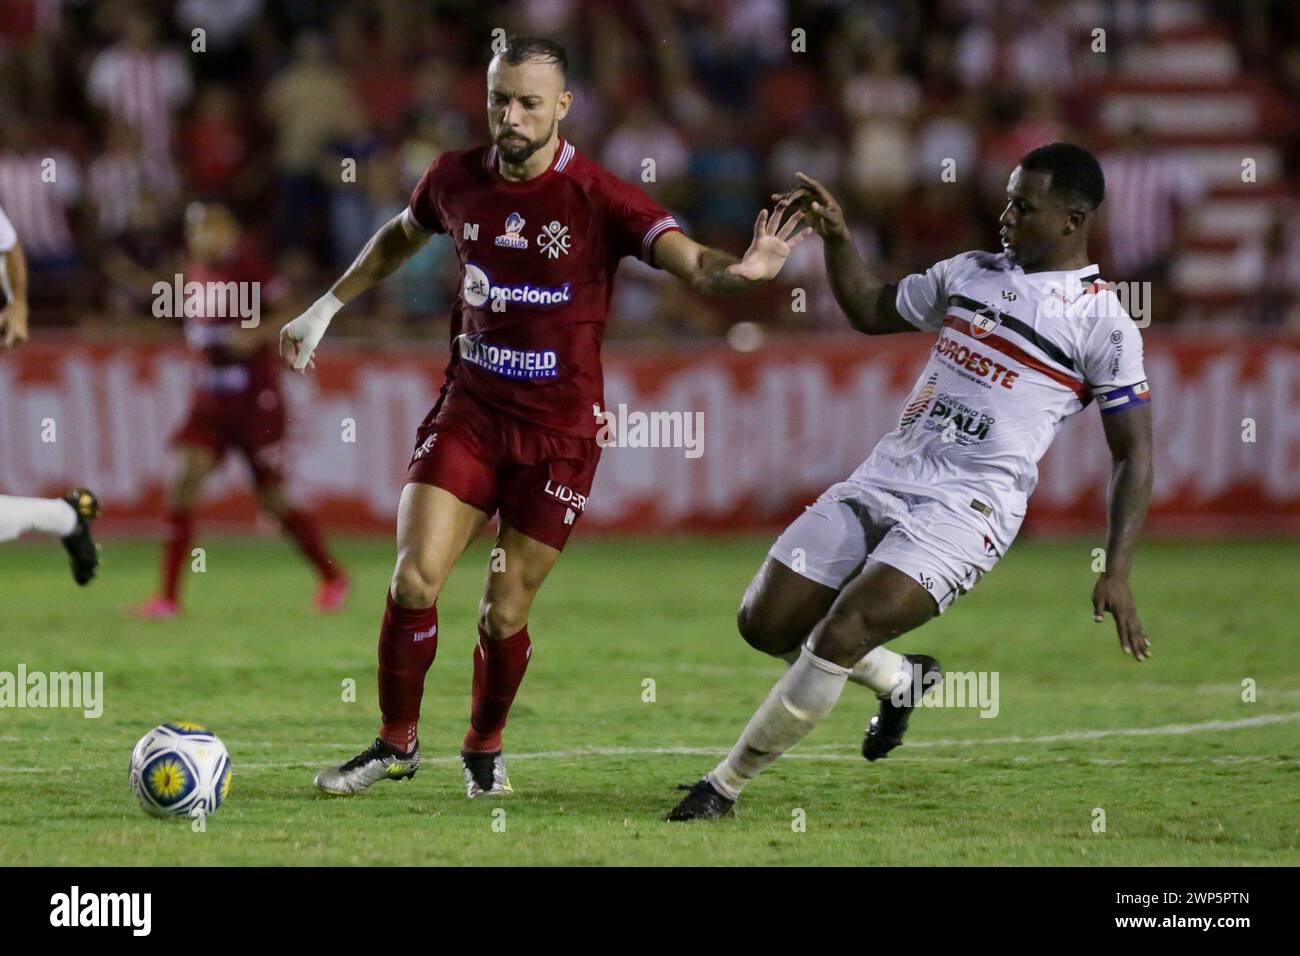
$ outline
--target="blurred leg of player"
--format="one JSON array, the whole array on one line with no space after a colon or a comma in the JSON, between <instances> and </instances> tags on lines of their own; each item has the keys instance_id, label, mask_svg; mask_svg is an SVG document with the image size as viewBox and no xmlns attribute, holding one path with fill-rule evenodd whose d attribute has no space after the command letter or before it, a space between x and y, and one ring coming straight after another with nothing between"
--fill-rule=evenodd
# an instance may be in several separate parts
<instances>
[{"instance_id":1,"label":"blurred leg of player","mask_svg":"<svg viewBox=\"0 0 1300 956\"><path fill-rule=\"evenodd\" d=\"M487 512L464 502L443 488L411 481L403 488L398 511L397 544L398 553L380 629L378 687L382 723L379 736L371 746L341 766L320 771L315 778L316 787L330 794L349 795L362 791L380 779L404 779L413 776L419 766L417 727L426 674L436 655L438 632L436 601L454 563L487 520Z\"/></svg>"},{"instance_id":2,"label":"blurred leg of player","mask_svg":"<svg viewBox=\"0 0 1300 956\"><path fill-rule=\"evenodd\" d=\"M728 756L698 784L668 816L669 821L727 816L743 788L774 761L809 733L834 707L854 666L870 651L926 622L938 613L936 602L929 592L907 574L885 563L868 560L862 571L847 584L834 601L827 615L816 625L800 654L757 710Z\"/></svg>"},{"instance_id":3,"label":"blurred leg of player","mask_svg":"<svg viewBox=\"0 0 1300 956\"><path fill-rule=\"evenodd\" d=\"M491 558L479 613L478 640L475 647L470 726L462 744L462 759L468 796L472 798L485 793L512 793L502 754L502 735L510 709L527 668L532 649L527 627L529 608L561 552L504 523Z\"/></svg>"},{"instance_id":4,"label":"blurred leg of player","mask_svg":"<svg viewBox=\"0 0 1300 956\"><path fill-rule=\"evenodd\" d=\"M305 510L294 507L285 494L287 463L285 453L285 403L277 388L246 392L239 402L228 404L223 430L246 460L252 474L256 497L262 510L276 519L284 533L292 539L320 578L314 604L319 611L332 612L341 609L349 588L349 581L341 566L327 550L314 517Z\"/></svg>"},{"instance_id":5,"label":"blurred leg of player","mask_svg":"<svg viewBox=\"0 0 1300 956\"><path fill-rule=\"evenodd\" d=\"M738 624L742 637L753 647L792 664L799 659L804 642L815 626L827 615L840 589L805 576L769 554L747 589L739 611ZM928 682L939 669L937 661L925 655L905 655L878 645L853 666L847 679L874 692L879 702L879 711L870 722L864 735L863 754L868 760L879 759L901 744L912 708L909 700L892 693L895 689L919 675ZM806 569L806 556L796 555L786 558ZM791 534L798 537L799 529L792 526Z\"/></svg>"},{"instance_id":6,"label":"blurred leg of player","mask_svg":"<svg viewBox=\"0 0 1300 956\"><path fill-rule=\"evenodd\" d=\"M173 618L179 613L179 590L182 567L189 558L194 536L194 516L203 483L219 464L224 454L224 448L214 436L207 443L191 442L184 437L178 438L180 467L168 489L166 527L160 563L160 586L157 594L134 609L134 615L149 618Z\"/></svg>"},{"instance_id":7,"label":"blurred leg of player","mask_svg":"<svg viewBox=\"0 0 1300 956\"><path fill-rule=\"evenodd\" d=\"M292 506L285 496L283 482L278 471L272 471L260 464L254 464L255 490L260 507L278 521L283 532L293 539L299 550L316 571L320 579L315 600L316 609L325 612L333 612L341 609L349 589L349 580L338 561L327 550L316 520L309 512Z\"/></svg>"},{"instance_id":8,"label":"blurred leg of player","mask_svg":"<svg viewBox=\"0 0 1300 956\"><path fill-rule=\"evenodd\" d=\"M98 500L89 490L79 488L60 499L50 499L10 496L0 496L0 542L13 540L27 532L40 533L60 537L70 558L74 579L80 586L88 583L95 574L98 563L98 548L90 534L90 524L99 514Z\"/></svg>"}]
</instances>

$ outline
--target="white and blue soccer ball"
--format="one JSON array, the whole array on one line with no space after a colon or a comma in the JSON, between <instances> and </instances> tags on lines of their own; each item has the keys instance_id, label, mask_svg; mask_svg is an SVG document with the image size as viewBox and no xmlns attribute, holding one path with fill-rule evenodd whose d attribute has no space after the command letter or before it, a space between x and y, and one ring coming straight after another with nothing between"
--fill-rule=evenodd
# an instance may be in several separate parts
<instances>
[{"instance_id":1,"label":"white and blue soccer ball","mask_svg":"<svg viewBox=\"0 0 1300 956\"><path fill-rule=\"evenodd\" d=\"M179 721L166 723L151 730L140 739L132 753L129 778L130 787L147 813L158 817L198 817L213 814L230 793L231 759L225 746L215 734L195 723Z\"/></svg>"}]
</instances>

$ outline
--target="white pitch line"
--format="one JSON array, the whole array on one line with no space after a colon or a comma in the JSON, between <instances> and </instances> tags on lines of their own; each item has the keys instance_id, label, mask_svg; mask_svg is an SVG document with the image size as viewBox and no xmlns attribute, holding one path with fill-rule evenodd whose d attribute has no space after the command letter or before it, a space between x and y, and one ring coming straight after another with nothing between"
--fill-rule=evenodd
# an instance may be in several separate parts
<instances>
[{"instance_id":1,"label":"white pitch line","mask_svg":"<svg viewBox=\"0 0 1300 956\"><path fill-rule=\"evenodd\" d=\"M1234 730L1300 720L1300 711L1284 714L1271 714L1233 720L1214 720L1191 724L1175 724L1144 728L1122 728L1102 730L1077 731L1028 737L1014 736L996 738L948 739L908 742L908 747L976 746L1002 744L1066 742L1118 737L1171 736L1218 730Z\"/></svg>"},{"instance_id":2,"label":"white pitch line","mask_svg":"<svg viewBox=\"0 0 1300 956\"><path fill-rule=\"evenodd\" d=\"M1300 758L1279 758L1266 755L1230 755L1211 758L1188 757L1126 758L1081 758L1059 755L1052 757L1033 757L1021 755L1012 758L1014 763L1029 764L1046 760L1056 763L1072 763L1098 766L1155 765L1233 765L1249 763L1264 763L1280 765L1300 765ZM272 770L319 769L323 763L319 759L268 763L237 762L236 766L239 772ZM913 753L903 753L890 758L897 762L946 764L974 762L980 758L970 756L942 755L923 756ZM27 767L0 767L0 773L66 773L113 769L119 765L95 764L73 768ZM684 753L713 757L723 757L727 751L721 749L685 748L630 749L625 754L649 756ZM862 758L858 754L793 752L783 755L782 759L862 763ZM542 753L522 754L516 756L536 758L601 755L564 751L551 754ZM425 760L421 763L445 765L458 762L459 757L436 757Z\"/></svg>"},{"instance_id":3,"label":"white pitch line","mask_svg":"<svg viewBox=\"0 0 1300 956\"><path fill-rule=\"evenodd\" d=\"M1234 720L1214 720L1191 724L1175 724L1156 727L1081 731L1026 737L1016 736L996 738L948 739L908 742L904 759L923 759L937 762L975 759L954 757L924 758L911 757L909 752L928 747L959 746L973 747L1019 743L1047 743L1091 740L1112 737L1134 737L1179 735L1218 730L1235 730L1300 720L1300 712L1272 714ZM728 753L728 749L677 746L653 748L616 747L598 747L510 754L511 761L525 759L577 759L585 757L682 755L720 757ZM1154 761L1136 757L1134 763L1161 763L1190 762L1229 763L1263 761L1271 758L1255 755L1228 756L1214 758L1159 758ZM240 770L312 768L328 763L328 757L319 760L265 763L236 763ZM45 767L0 767L0 773L73 772L97 769L110 769L117 764L84 764L78 767L53 768ZM802 752L786 753L782 759L828 760L857 762L863 758L855 754L810 752L819 748L804 748ZM435 756L423 759L423 764L449 764L459 762L459 756ZM1126 762L1127 758L1083 758L1084 763L1103 764ZM320 747L347 748L348 744L321 744ZM842 750L842 745L822 745L821 749ZM1060 756L1057 760L1068 761L1076 758Z\"/></svg>"}]
</instances>

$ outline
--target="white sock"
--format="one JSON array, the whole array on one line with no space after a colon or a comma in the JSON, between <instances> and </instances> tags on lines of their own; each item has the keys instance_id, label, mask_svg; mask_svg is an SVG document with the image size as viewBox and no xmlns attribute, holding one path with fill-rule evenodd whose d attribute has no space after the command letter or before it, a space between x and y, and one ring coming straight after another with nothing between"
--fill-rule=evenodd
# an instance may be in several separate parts
<instances>
[{"instance_id":1,"label":"white sock","mask_svg":"<svg viewBox=\"0 0 1300 956\"><path fill-rule=\"evenodd\" d=\"M911 669L904 656L881 645L871 651L854 665L848 679L870 689L878 695L891 693L900 682L911 680Z\"/></svg>"},{"instance_id":2,"label":"white sock","mask_svg":"<svg viewBox=\"0 0 1300 956\"><path fill-rule=\"evenodd\" d=\"M77 514L69 503L61 499L47 499L11 496L0 496L0 541L12 540L27 532L39 532L62 537L69 535L76 529Z\"/></svg>"},{"instance_id":3,"label":"white sock","mask_svg":"<svg viewBox=\"0 0 1300 956\"><path fill-rule=\"evenodd\" d=\"M712 785L727 797L735 800L746 785L781 755L810 732L834 708L849 675L850 670L820 658L804 647L799 657L775 685L753 716L730 753L707 777Z\"/></svg>"},{"instance_id":4,"label":"white sock","mask_svg":"<svg viewBox=\"0 0 1300 956\"><path fill-rule=\"evenodd\" d=\"M878 695L892 692L897 682L910 679L910 668L903 655L889 650L882 645L875 648L855 664L848 676L848 680L868 688ZM791 664L798 660L802 646L793 649L779 656Z\"/></svg>"}]
</instances>

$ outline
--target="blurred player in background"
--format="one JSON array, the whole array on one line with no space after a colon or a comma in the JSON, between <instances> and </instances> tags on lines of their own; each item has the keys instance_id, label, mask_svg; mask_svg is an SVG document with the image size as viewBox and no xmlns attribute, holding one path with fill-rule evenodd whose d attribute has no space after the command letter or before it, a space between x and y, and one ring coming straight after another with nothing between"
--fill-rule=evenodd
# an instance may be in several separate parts
<instances>
[{"instance_id":1,"label":"blurred player in background","mask_svg":"<svg viewBox=\"0 0 1300 956\"><path fill-rule=\"evenodd\" d=\"M869 335L920 331L940 334L897 426L849 478L831 487L780 535L744 596L738 621L750 645L791 662L732 750L667 816L678 821L728 816L744 787L830 713L849 679L875 690L881 703L863 738L862 755L874 761L901 744L913 705L942 677L938 662L926 655L900 655L883 646L941 613L997 563L1018 532L1037 479L1037 465L1065 419L1096 400L1113 459L1106 562L1092 595L1094 621L1113 614L1121 648L1141 662L1150 649L1127 581L1152 486L1152 424L1140 333L1087 253L1089 231L1104 196L1103 171L1091 152L1058 142L1028 152L1010 176L1001 226L1003 253L964 252L892 286L869 274L851 239L839 204L821 184L807 177L783 199L797 202L824 241L824 255L835 298L855 329Z\"/></svg>"},{"instance_id":2,"label":"blurred player in background","mask_svg":"<svg viewBox=\"0 0 1300 956\"><path fill-rule=\"evenodd\" d=\"M480 608L469 728L460 748L468 796L511 791L502 754L502 730L531 656L528 610L586 504L600 453L597 439L603 395L600 351L616 267L623 256L637 256L707 294L740 294L777 275L792 247L811 233L793 234L802 214L781 222L782 207L758 215L752 242L742 260L691 241L657 202L587 159L557 133L573 99L566 89L566 57L562 47L546 39L516 37L488 68L487 113L492 145L443 154L426 170L405 211L381 228L330 292L282 330L281 352L296 369L305 369L333 314L413 256L435 232L450 234L461 262L462 287L452 311L452 356L439 399L419 429L398 512L398 553L379 638L379 697L383 724L375 743L342 766L320 771L315 785L332 794L355 794L379 780L410 778L420 765L417 726L425 676L435 656L438 632L436 600L455 561L493 513L500 515L497 549Z\"/></svg>"},{"instance_id":3,"label":"blurred player in background","mask_svg":"<svg viewBox=\"0 0 1300 956\"><path fill-rule=\"evenodd\" d=\"M42 533L60 538L69 555L74 579L79 585L85 585L94 577L99 563L98 547L92 539L90 531L91 522L99 515L99 503L93 493L83 488L76 488L60 499L50 499L0 495L0 542L12 541L25 533ZM8 217L0 208L0 344L7 349L15 348L28 339L27 267L22 246Z\"/></svg>"},{"instance_id":4,"label":"blurred player in background","mask_svg":"<svg viewBox=\"0 0 1300 956\"><path fill-rule=\"evenodd\" d=\"M313 516L292 506L285 495L284 451L285 405L280 387L274 323L259 321L246 329L236 298L266 306L276 298L268 269L242 244L240 227L227 207L216 202L193 202L184 216L187 256L183 271L184 283L199 282L207 291L200 315L185 314L185 341L201 355L189 415L172 440L180 459L180 468L168 491L168 527L162 555L160 593L134 610L139 616L165 619L178 615L180 574L194 540L194 516L203 483L230 450L242 454L251 471L258 503L294 541L320 577L314 604L322 612L340 609L348 589L348 577L327 550Z\"/></svg>"}]
</instances>

